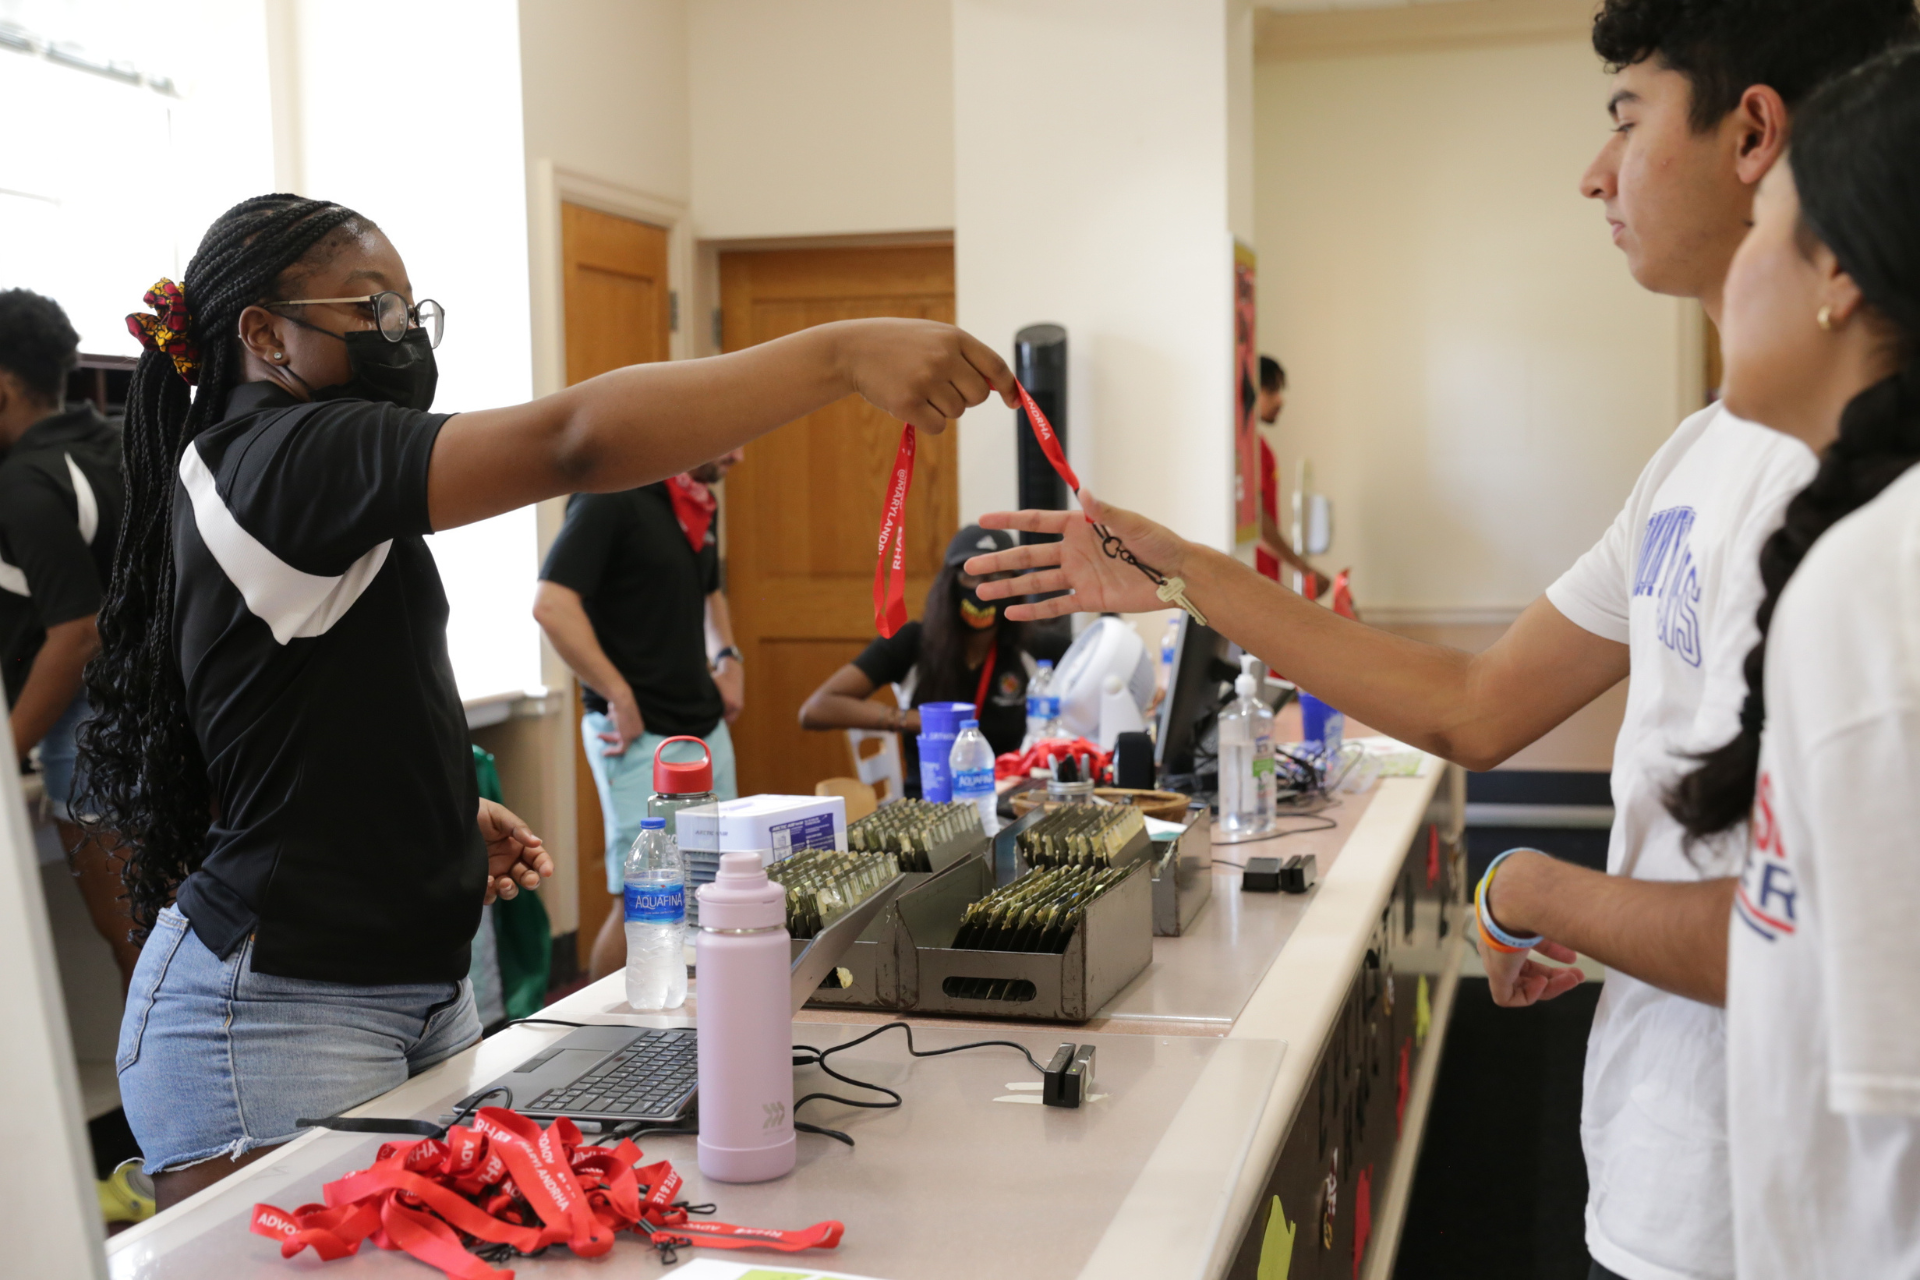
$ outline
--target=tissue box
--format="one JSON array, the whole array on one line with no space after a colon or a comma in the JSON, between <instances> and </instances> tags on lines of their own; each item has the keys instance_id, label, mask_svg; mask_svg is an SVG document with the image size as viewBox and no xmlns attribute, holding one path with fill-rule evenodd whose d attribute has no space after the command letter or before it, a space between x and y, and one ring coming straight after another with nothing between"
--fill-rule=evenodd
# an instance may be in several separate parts
<instances>
[{"instance_id":1,"label":"tissue box","mask_svg":"<svg viewBox=\"0 0 1920 1280\"><path fill-rule=\"evenodd\" d=\"M847 849L845 803L843 797L760 795L681 809L676 820L678 842L684 854L704 855L716 864L720 853L751 851L760 852L766 865L806 849Z\"/></svg>"},{"instance_id":2,"label":"tissue box","mask_svg":"<svg viewBox=\"0 0 1920 1280\"><path fill-rule=\"evenodd\" d=\"M842 797L759 795L681 809L676 817L676 839L687 864L687 906L689 923L698 924L697 889L715 880L722 853L757 852L766 866L806 849L847 849L845 803Z\"/></svg>"}]
</instances>

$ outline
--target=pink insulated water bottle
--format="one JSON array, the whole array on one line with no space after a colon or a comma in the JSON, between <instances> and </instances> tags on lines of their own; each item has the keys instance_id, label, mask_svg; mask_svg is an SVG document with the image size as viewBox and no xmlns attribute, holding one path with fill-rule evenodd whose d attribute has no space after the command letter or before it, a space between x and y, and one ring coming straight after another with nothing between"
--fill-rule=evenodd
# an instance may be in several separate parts
<instances>
[{"instance_id":1,"label":"pink insulated water bottle","mask_svg":"<svg viewBox=\"0 0 1920 1280\"><path fill-rule=\"evenodd\" d=\"M795 1166L796 1152L792 1112L792 1013L790 999L790 939L785 928L784 888L769 880L758 853L728 853L722 856L716 879L698 890L700 926L696 947L699 1104L698 1163L704 1176L723 1182L759 1182L781 1177Z\"/></svg>"}]
</instances>

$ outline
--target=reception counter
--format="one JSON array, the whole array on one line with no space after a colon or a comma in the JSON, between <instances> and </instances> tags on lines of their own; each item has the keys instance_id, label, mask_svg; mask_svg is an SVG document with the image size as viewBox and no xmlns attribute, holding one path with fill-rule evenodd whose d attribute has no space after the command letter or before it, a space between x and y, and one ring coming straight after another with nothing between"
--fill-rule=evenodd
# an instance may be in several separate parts
<instances>
[{"instance_id":1,"label":"reception counter","mask_svg":"<svg viewBox=\"0 0 1920 1280\"><path fill-rule=\"evenodd\" d=\"M725 1255L780 1270L805 1266L892 1280L998 1277L1227 1277L1250 1280L1286 1253L1290 1279L1390 1275L1462 952L1464 775L1429 756L1414 776L1387 779L1327 812L1335 827L1215 849L1213 895L1184 937L1155 939L1152 965L1084 1024L910 1018L920 1048L1011 1038L1044 1061L1062 1041L1097 1044L1096 1099L1075 1111L1038 1106L1035 1073L1015 1051L991 1048L915 1060L894 1031L834 1057L836 1070L898 1090L906 1101L895 1111L810 1102L801 1117L851 1135L856 1146L802 1133L797 1169L774 1183L737 1187L701 1178L691 1137L641 1135L648 1160L669 1159L688 1181L687 1198L716 1203L721 1220L787 1229L835 1218L847 1226L839 1249L793 1257L764 1253ZM114 1277L269 1277L313 1270L312 1258L283 1262L273 1242L247 1233L251 1205L317 1202L322 1184L370 1162L380 1137L315 1131L107 1245ZM430 1118L566 1033L564 1027L512 1026L358 1110L357 1115ZM555 1004L542 1015L569 1021L671 1026L697 1022L697 1000L681 1015L628 1012L617 975ZM624 1238L609 1258L585 1262L559 1250L512 1264L521 1277L660 1272L657 1256L636 1238ZM1320 883L1306 895L1242 893L1237 866L1248 856L1315 854ZM796 1018L794 1042L826 1048L898 1018L809 1008ZM433 1276L422 1263L369 1247L324 1269L341 1277ZM796 1093L845 1088L806 1067L796 1072Z\"/></svg>"}]
</instances>

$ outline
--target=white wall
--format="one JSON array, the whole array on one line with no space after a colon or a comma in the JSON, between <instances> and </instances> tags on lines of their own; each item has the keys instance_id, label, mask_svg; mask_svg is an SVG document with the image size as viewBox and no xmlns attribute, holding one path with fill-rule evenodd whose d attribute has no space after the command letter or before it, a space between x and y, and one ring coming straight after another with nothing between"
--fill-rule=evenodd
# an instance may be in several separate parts
<instances>
[{"instance_id":1,"label":"white wall","mask_svg":"<svg viewBox=\"0 0 1920 1280\"><path fill-rule=\"evenodd\" d=\"M718 239L885 233L951 228L954 215L953 55L948 0L689 0L689 33L693 203L700 237Z\"/></svg>"},{"instance_id":2,"label":"white wall","mask_svg":"<svg viewBox=\"0 0 1920 1280\"><path fill-rule=\"evenodd\" d=\"M692 259L687 34L687 0L584 0L563 4L520 0L532 317L534 387L540 395L565 386L564 298L559 205L564 200L665 227L670 233L669 286L688 302ZM691 307L683 307L683 324L671 343L675 359L692 353L686 335ZM559 505L542 508L542 546L558 531Z\"/></svg>"},{"instance_id":3,"label":"white wall","mask_svg":"<svg viewBox=\"0 0 1920 1280\"><path fill-rule=\"evenodd\" d=\"M517 9L512 0L464 0L456 12L438 0L281 0L287 20L274 27L278 63L298 69L281 108L298 140L296 176L301 193L350 205L382 225L404 258L417 296L437 298L447 309L447 337L436 354L441 377L434 408L455 411L522 402L531 396L526 199ZM431 538L452 607L448 644L465 699L523 690L540 684L539 641L529 610L537 566L534 513L529 508ZM404 108L384 117L386 104Z\"/></svg>"},{"instance_id":4,"label":"white wall","mask_svg":"<svg viewBox=\"0 0 1920 1280\"><path fill-rule=\"evenodd\" d=\"M1275 438L1285 493L1299 455L1311 456L1320 488L1336 499L1332 568L1352 565L1361 609L1419 616L1508 613L1525 605L1596 539L1623 501L1638 471L1697 396L1697 307L1640 291L1609 240L1599 206L1578 196L1577 179L1606 136L1605 79L1584 40L1260 63L1256 72L1261 346L1287 365L1292 393Z\"/></svg>"},{"instance_id":5,"label":"white wall","mask_svg":"<svg viewBox=\"0 0 1920 1280\"><path fill-rule=\"evenodd\" d=\"M1141 509L1215 546L1232 546L1231 390L1232 284L1230 57L1252 58L1242 5L1217 0L954 0L957 301L960 324L1005 351L1018 328L1037 321L1061 322L1069 332L1069 448L1081 480L1105 499ZM963 519L1014 502L1014 417L990 405L972 412L961 426L960 504Z\"/></svg>"},{"instance_id":6,"label":"white wall","mask_svg":"<svg viewBox=\"0 0 1920 1280\"><path fill-rule=\"evenodd\" d=\"M525 147L530 162L539 157L576 172L683 203L691 197L688 83L688 4L683 0L519 0Z\"/></svg>"}]
</instances>

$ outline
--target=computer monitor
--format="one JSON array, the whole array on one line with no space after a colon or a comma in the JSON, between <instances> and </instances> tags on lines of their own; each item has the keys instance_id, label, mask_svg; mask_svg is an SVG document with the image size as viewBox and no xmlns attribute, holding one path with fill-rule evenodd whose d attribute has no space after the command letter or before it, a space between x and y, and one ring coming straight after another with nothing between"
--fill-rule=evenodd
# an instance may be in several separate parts
<instances>
[{"instance_id":1,"label":"computer monitor","mask_svg":"<svg viewBox=\"0 0 1920 1280\"><path fill-rule=\"evenodd\" d=\"M1214 792L1217 775L1212 732L1215 718L1231 694L1231 683L1240 670L1230 659L1232 648L1226 638L1183 613L1167 688L1158 713L1155 758L1161 787L1193 794Z\"/></svg>"}]
</instances>

